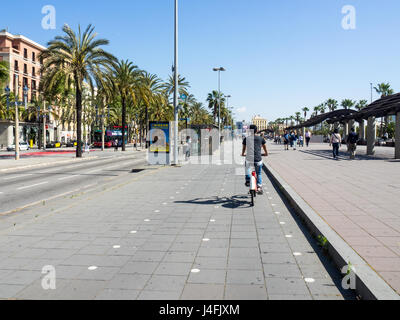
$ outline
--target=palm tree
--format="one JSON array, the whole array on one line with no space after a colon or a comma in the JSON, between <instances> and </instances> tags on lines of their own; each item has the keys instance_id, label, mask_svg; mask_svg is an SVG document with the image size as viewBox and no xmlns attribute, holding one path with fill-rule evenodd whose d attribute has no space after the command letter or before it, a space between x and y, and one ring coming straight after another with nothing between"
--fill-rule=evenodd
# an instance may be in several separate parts
<instances>
[{"instance_id":1,"label":"palm tree","mask_svg":"<svg viewBox=\"0 0 400 320\"><path fill-rule=\"evenodd\" d=\"M75 33L68 25L64 25L62 30L65 33L61 36L57 36L48 43L48 49L42 52L39 58L43 60L42 74L47 74L50 79L58 79L62 74L64 77L65 88L70 88L71 84L75 90L76 120L77 122L77 142L76 157L82 157L82 94L84 81L88 83L93 93L93 80L100 77L106 70L110 70L116 59L113 55L103 50L101 47L110 43L105 39L95 39L97 35L94 31L94 27L89 24L82 34L80 25L78 28L78 33Z\"/></svg>"},{"instance_id":2,"label":"palm tree","mask_svg":"<svg viewBox=\"0 0 400 320\"><path fill-rule=\"evenodd\" d=\"M296 122L297 120L297 125L298 125L300 121L301 113L300 112L296 112L295 114Z\"/></svg>"},{"instance_id":3,"label":"palm tree","mask_svg":"<svg viewBox=\"0 0 400 320\"><path fill-rule=\"evenodd\" d=\"M7 82L9 78L9 65L7 61L0 61L0 89L2 89L3 84Z\"/></svg>"},{"instance_id":4,"label":"palm tree","mask_svg":"<svg viewBox=\"0 0 400 320\"><path fill-rule=\"evenodd\" d=\"M386 96L391 95L394 93L393 89L390 88L390 84L388 83L380 83L382 84L378 84L378 86L374 88L377 93L381 95L381 99L382 98Z\"/></svg>"},{"instance_id":5,"label":"palm tree","mask_svg":"<svg viewBox=\"0 0 400 320\"><path fill-rule=\"evenodd\" d=\"M179 95L183 94L188 95L188 91L187 91L190 86L188 81L186 81L185 77L181 77L181 75L178 75L178 87ZM168 80L169 81L164 84L164 88L165 92L169 98L173 95L175 88L175 81L174 76L170 75Z\"/></svg>"},{"instance_id":6,"label":"palm tree","mask_svg":"<svg viewBox=\"0 0 400 320\"><path fill-rule=\"evenodd\" d=\"M347 110L353 108L356 103L357 102L350 99L344 99L343 101L342 99L341 105L343 108Z\"/></svg>"},{"instance_id":7,"label":"palm tree","mask_svg":"<svg viewBox=\"0 0 400 320\"><path fill-rule=\"evenodd\" d=\"M325 103L325 104L328 108L330 112L337 110L338 106L338 101L334 99L328 99Z\"/></svg>"},{"instance_id":8,"label":"palm tree","mask_svg":"<svg viewBox=\"0 0 400 320\"><path fill-rule=\"evenodd\" d=\"M307 107L305 107L301 110L304 112L304 118L306 121L307 117L307 112L308 112L311 110Z\"/></svg>"},{"instance_id":9,"label":"palm tree","mask_svg":"<svg viewBox=\"0 0 400 320\"><path fill-rule=\"evenodd\" d=\"M368 104L367 100L361 100L355 105L355 109L358 111L360 111L365 108Z\"/></svg>"},{"instance_id":10,"label":"palm tree","mask_svg":"<svg viewBox=\"0 0 400 320\"><path fill-rule=\"evenodd\" d=\"M127 103L130 101L136 102L138 94L138 85L139 79L141 72L136 65L131 62L127 60L122 60L117 62L113 69L111 73L111 80L114 91L118 94L121 104L122 110L122 117L121 121L122 125L122 151L126 151L125 136L127 120ZM141 96L141 97L148 102L147 97L144 93L144 89Z\"/></svg>"},{"instance_id":11,"label":"palm tree","mask_svg":"<svg viewBox=\"0 0 400 320\"><path fill-rule=\"evenodd\" d=\"M315 116L318 116L318 112L320 111L320 105L316 106L313 108Z\"/></svg>"},{"instance_id":12,"label":"palm tree","mask_svg":"<svg viewBox=\"0 0 400 320\"><path fill-rule=\"evenodd\" d=\"M208 102L208 108L212 110L214 120L214 124L216 122L216 118L219 112L218 111L219 109L223 110L222 109L225 105L225 100L224 95L221 91L220 96L218 91L215 90L211 92L213 93L209 93L206 101ZM220 102L221 106L219 108L219 104Z\"/></svg>"},{"instance_id":13,"label":"palm tree","mask_svg":"<svg viewBox=\"0 0 400 320\"><path fill-rule=\"evenodd\" d=\"M390 84L388 83L380 83L382 84L378 84L378 86L374 88L377 93L381 95L381 98L394 94L394 90L390 88ZM384 117L385 121L385 132L387 128L389 120L388 116L386 116ZM381 137L383 134L383 119L382 117L381 124Z\"/></svg>"}]
</instances>

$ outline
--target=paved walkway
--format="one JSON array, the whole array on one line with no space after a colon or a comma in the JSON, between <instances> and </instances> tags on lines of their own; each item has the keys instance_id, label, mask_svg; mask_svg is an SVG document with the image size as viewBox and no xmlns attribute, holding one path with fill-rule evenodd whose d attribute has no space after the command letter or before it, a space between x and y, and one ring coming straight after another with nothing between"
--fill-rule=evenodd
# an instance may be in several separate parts
<instances>
[{"instance_id":1,"label":"paved walkway","mask_svg":"<svg viewBox=\"0 0 400 320\"><path fill-rule=\"evenodd\" d=\"M0 298L35 299L259 299L343 299L343 293L335 286L341 282L340 276L309 241L266 177L265 196L256 198L256 208L251 208L242 175L235 175L237 166L231 165L212 166L189 165L179 168L168 167L135 173L117 185L48 204L14 216L0 217L0 223L8 223L12 226L0 232ZM56 290L42 289L42 267L51 264L56 270ZM15 226L9 223L19 220Z\"/></svg>"},{"instance_id":2,"label":"paved walkway","mask_svg":"<svg viewBox=\"0 0 400 320\"><path fill-rule=\"evenodd\" d=\"M373 269L393 288L400 294L400 165L399 161L393 160L392 148L377 148L377 157L365 157L365 147L361 147L360 154L354 161L349 161L346 153L342 152L339 162L332 160L332 154L328 144L314 144L308 148L300 148L296 151L284 151L283 145L279 146L269 145L271 154L267 161L271 166ZM341 151L346 151L344 146Z\"/></svg>"}]
</instances>

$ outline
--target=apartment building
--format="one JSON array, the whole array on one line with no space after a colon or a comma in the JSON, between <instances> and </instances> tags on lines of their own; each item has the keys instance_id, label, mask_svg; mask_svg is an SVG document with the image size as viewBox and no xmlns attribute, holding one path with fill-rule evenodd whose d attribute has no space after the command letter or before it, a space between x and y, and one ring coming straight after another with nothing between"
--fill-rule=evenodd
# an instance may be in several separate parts
<instances>
[{"instance_id":1,"label":"apartment building","mask_svg":"<svg viewBox=\"0 0 400 320\"><path fill-rule=\"evenodd\" d=\"M40 80L40 73L41 65L38 57L42 51L46 49L45 47L21 35L14 35L4 30L0 32L0 61L4 60L8 62L10 66L9 87L11 91L18 95L21 101L23 98L23 89L26 85L28 89L28 102L37 99Z\"/></svg>"}]
</instances>

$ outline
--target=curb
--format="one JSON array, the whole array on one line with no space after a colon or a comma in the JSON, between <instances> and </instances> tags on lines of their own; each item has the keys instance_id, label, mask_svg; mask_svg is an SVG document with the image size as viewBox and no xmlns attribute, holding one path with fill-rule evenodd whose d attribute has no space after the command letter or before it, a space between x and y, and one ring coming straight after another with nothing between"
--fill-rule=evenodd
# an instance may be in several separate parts
<instances>
[{"instance_id":1,"label":"curb","mask_svg":"<svg viewBox=\"0 0 400 320\"><path fill-rule=\"evenodd\" d=\"M315 236L321 235L327 239L329 244L328 249L328 253L338 268L340 272L344 266L347 266L349 261L355 269L356 283L356 293L364 300L400 300L400 296L349 246L291 187L280 176L269 164L264 164L264 171L272 180L276 184L292 206L296 212L305 222L307 227L311 232Z\"/></svg>"}]
</instances>

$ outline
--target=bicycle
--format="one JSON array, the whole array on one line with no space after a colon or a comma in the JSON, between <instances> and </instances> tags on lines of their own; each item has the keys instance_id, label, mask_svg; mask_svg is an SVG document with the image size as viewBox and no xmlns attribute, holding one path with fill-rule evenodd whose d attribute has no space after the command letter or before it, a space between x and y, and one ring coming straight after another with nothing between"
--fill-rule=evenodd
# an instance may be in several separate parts
<instances>
[{"instance_id":1,"label":"bicycle","mask_svg":"<svg viewBox=\"0 0 400 320\"><path fill-rule=\"evenodd\" d=\"M257 195L257 194L261 195L263 194L262 189L263 188L259 188L257 182L257 178L258 178L255 166L255 164L252 164L252 167L254 167L254 171L253 169L250 176L249 193L251 197L251 207L254 207L255 203L255 199ZM265 154L261 155L263 156L263 157L268 155Z\"/></svg>"}]
</instances>

